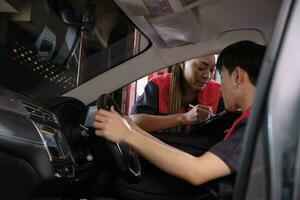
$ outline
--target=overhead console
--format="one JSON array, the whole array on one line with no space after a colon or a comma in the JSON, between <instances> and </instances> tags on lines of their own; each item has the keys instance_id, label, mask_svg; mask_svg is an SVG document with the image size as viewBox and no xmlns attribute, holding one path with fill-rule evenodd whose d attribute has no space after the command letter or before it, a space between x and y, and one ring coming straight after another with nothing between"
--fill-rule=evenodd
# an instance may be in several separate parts
<instances>
[{"instance_id":1,"label":"overhead console","mask_svg":"<svg viewBox=\"0 0 300 200\"><path fill-rule=\"evenodd\" d=\"M214 28L208 24L203 22L200 18L200 14L198 9L191 9L193 8L200 7L204 4L208 2L207 0L143 0L145 1L137 0L132 1L130 0L118 0L128 13L134 17L139 16L144 16L154 29L156 33L160 38L167 46L172 47L182 46L188 44L193 44L210 39L214 32ZM209 1L209 4L211 4L216 1Z\"/></svg>"},{"instance_id":2,"label":"overhead console","mask_svg":"<svg viewBox=\"0 0 300 200\"><path fill-rule=\"evenodd\" d=\"M121 4L125 5L128 10L134 15L150 15L154 16L161 15L169 14L177 12L181 12L192 8L199 5L210 2L210 3L213 1L203 0L118 0Z\"/></svg>"}]
</instances>

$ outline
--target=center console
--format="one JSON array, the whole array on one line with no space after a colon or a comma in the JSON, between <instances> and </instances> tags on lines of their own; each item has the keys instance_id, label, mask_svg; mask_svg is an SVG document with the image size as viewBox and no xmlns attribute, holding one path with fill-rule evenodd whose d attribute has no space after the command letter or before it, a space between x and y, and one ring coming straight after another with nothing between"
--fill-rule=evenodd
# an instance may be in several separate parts
<instances>
[{"instance_id":1,"label":"center console","mask_svg":"<svg viewBox=\"0 0 300 200\"><path fill-rule=\"evenodd\" d=\"M42 180L49 180L58 178L75 179L75 164L70 147L58 121L58 120L54 114L48 110L37 105L20 100L7 97L2 97L0 100L0 142L1 152L2 152L22 161L27 162Z\"/></svg>"},{"instance_id":2,"label":"center console","mask_svg":"<svg viewBox=\"0 0 300 200\"><path fill-rule=\"evenodd\" d=\"M47 98L46 101L42 98L30 99L26 101L9 97L1 96L0 101L0 187L1 199L11 199L32 199L25 195L42 196L50 196L69 191L69 185L79 185L90 177L95 172L95 162L90 154L88 142L91 138L83 135L83 131L80 127L81 119L85 115L84 111L85 107L75 100L62 98L55 99Z\"/></svg>"},{"instance_id":3,"label":"center console","mask_svg":"<svg viewBox=\"0 0 300 200\"><path fill-rule=\"evenodd\" d=\"M57 119L55 115L49 111L45 109L35 105L23 102L24 106L27 111L29 115L29 119L31 120L35 127L43 143L43 144L53 168L54 173L53 173L55 177L60 178L74 178L74 164L72 155L71 150L68 144L66 139L62 133L60 126Z\"/></svg>"}]
</instances>

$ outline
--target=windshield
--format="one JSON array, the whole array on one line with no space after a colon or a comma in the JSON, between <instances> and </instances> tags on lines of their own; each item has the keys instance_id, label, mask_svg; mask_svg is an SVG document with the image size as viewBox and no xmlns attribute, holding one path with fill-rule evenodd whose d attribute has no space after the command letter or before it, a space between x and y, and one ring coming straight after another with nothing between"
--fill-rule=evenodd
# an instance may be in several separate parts
<instances>
[{"instance_id":1,"label":"windshield","mask_svg":"<svg viewBox=\"0 0 300 200\"><path fill-rule=\"evenodd\" d=\"M22 94L22 96L60 96L69 91L126 60L139 53L139 40L141 36L140 32L132 25L128 19L116 5L111 1L93 1L85 0L71 1L49 0L34 0L27 1L20 6L19 12L11 14L1 14L0 45L0 67L1 73L0 77L1 93L13 93Z\"/></svg>"}]
</instances>

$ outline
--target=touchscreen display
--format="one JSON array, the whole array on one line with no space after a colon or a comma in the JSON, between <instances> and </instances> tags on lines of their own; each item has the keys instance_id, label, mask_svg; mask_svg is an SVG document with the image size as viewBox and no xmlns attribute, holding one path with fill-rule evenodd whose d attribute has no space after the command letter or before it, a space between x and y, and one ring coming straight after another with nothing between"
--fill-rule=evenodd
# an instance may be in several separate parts
<instances>
[{"instance_id":1,"label":"touchscreen display","mask_svg":"<svg viewBox=\"0 0 300 200\"><path fill-rule=\"evenodd\" d=\"M45 127L42 127L41 130L41 132L46 143L49 151L52 157L57 158L61 157L60 156L59 148L56 141L55 136L55 131Z\"/></svg>"},{"instance_id":2,"label":"touchscreen display","mask_svg":"<svg viewBox=\"0 0 300 200\"><path fill-rule=\"evenodd\" d=\"M97 110L97 106L90 106L87 113L85 123L85 127L93 127L93 124L96 113L98 109Z\"/></svg>"}]
</instances>

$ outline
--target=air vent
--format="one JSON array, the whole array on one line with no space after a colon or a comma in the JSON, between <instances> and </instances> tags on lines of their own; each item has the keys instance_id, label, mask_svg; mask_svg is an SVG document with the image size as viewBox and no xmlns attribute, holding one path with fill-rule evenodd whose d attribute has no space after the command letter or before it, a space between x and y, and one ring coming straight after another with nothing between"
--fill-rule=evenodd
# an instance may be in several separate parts
<instances>
[{"instance_id":1,"label":"air vent","mask_svg":"<svg viewBox=\"0 0 300 200\"><path fill-rule=\"evenodd\" d=\"M57 123L57 121L55 115L48 111L42 108L31 104L25 103L23 103L26 109L31 117L36 118L53 123Z\"/></svg>"},{"instance_id":2,"label":"air vent","mask_svg":"<svg viewBox=\"0 0 300 200\"><path fill-rule=\"evenodd\" d=\"M45 119L48 121L55 123L57 123L56 120L55 116L52 114L50 113L49 115L46 111L44 114L45 114Z\"/></svg>"}]
</instances>

